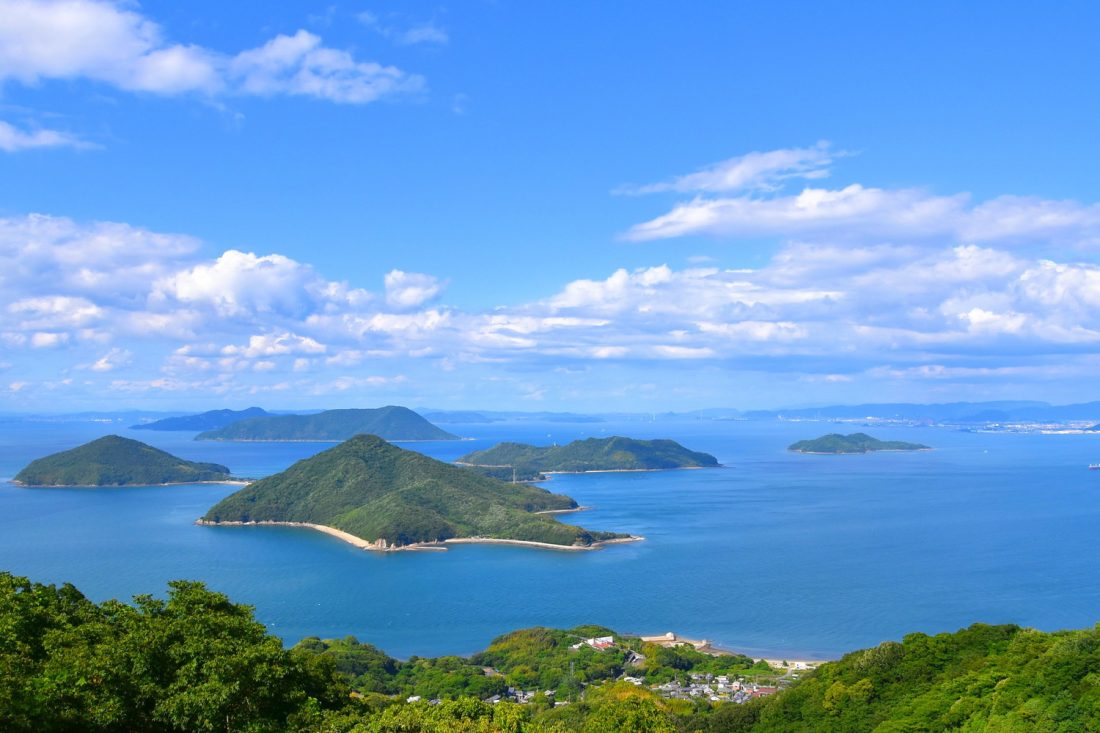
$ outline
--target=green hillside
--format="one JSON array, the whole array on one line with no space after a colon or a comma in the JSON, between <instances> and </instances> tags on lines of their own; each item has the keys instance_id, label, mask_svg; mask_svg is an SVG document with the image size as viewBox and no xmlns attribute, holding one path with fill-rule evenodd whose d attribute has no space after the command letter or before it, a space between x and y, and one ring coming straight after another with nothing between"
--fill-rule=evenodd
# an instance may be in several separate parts
<instances>
[{"instance_id":1,"label":"green hillside","mask_svg":"<svg viewBox=\"0 0 1100 733\"><path fill-rule=\"evenodd\" d=\"M230 478L228 468L219 464L190 462L138 441L112 435L95 440L76 448L47 456L33 461L15 476L14 482L34 486L112 486L221 481Z\"/></svg>"},{"instance_id":2,"label":"green hillside","mask_svg":"<svg viewBox=\"0 0 1100 733\"><path fill-rule=\"evenodd\" d=\"M519 479L535 478L540 472L572 472L622 470L648 470L719 466L715 457L705 453L691 451L673 440L639 440L617 436L606 438L592 438L572 442L566 445L541 447L525 444L506 442L485 450L472 452L458 459L458 463L486 467L500 466L515 467ZM494 475L504 477L510 470L501 474L499 467Z\"/></svg>"},{"instance_id":3,"label":"green hillside","mask_svg":"<svg viewBox=\"0 0 1100 733\"><path fill-rule=\"evenodd\" d=\"M874 438L864 433L854 433L849 435L829 434L816 439L799 441L789 446L789 450L806 453L842 454L865 453L879 451L905 451L930 450L929 446L921 444L898 441L882 441Z\"/></svg>"},{"instance_id":4,"label":"green hillside","mask_svg":"<svg viewBox=\"0 0 1100 733\"><path fill-rule=\"evenodd\" d=\"M591 532L533 512L574 508L577 502L534 486L509 484L391 445L377 436L362 435L300 462L281 473L250 484L212 507L203 519L212 522L282 521L321 524L342 530L368 541L384 539L392 546L465 537L477 537L533 541L564 545L584 545L624 536L606 532Z\"/></svg>"},{"instance_id":5,"label":"green hillside","mask_svg":"<svg viewBox=\"0 0 1100 733\"><path fill-rule=\"evenodd\" d=\"M253 418L237 421L220 429L203 432L196 436L196 440L261 441L343 441L360 434L376 435L386 440L396 441L427 440L455 440L459 437L439 428L408 408L397 406L388 406L375 409L346 409L330 410L311 415L283 415Z\"/></svg>"},{"instance_id":6,"label":"green hillside","mask_svg":"<svg viewBox=\"0 0 1100 733\"><path fill-rule=\"evenodd\" d=\"M166 599L137 595L131 605L113 600L94 603L72 586L43 585L0 571L0 730L21 733L48 731L236 731L308 733L572 733L1085 733L1100 730L1100 628L1048 633L1011 626L976 625L951 634L915 634L860 651L783 681L777 695L742 703L670 698L657 686L672 679L687 685L692 675L718 674L764 683L775 673L739 655L711 657L686 648L665 649L593 625L564 630L529 628L501 636L473 657L412 657L402 662L352 637L336 640L304 639L291 650L254 618L252 610L194 582L171 581ZM538 691L526 704L484 701L508 689ZM576 642L600 634L614 637L613 647L600 651ZM640 684L616 681L622 674L631 674Z\"/></svg>"}]
</instances>

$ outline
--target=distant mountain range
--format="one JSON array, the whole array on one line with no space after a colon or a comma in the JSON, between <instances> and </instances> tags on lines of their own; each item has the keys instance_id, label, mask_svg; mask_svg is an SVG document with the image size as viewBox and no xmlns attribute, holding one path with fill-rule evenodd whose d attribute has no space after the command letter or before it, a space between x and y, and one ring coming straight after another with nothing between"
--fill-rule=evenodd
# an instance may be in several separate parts
<instances>
[{"instance_id":1,"label":"distant mountain range","mask_svg":"<svg viewBox=\"0 0 1100 733\"><path fill-rule=\"evenodd\" d=\"M224 427L200 433L195 440L258 441L343 441L360 434L376 435L387 440L407 441L418 440L459 440L458 436L441 429L408 408L395 406L373 409L349 409L331 410L309 415L272 415L236 421Z\"/></svg>"},{"instance_id":2,"label":"distant mountain range","mask_svg":"<svg viewBox=\"0 0 1100 733\"><path fill-rule=\"evenodd\" d=\"M14 482L29 486L116 486L223 481L230 478L229 469L219 464L188 461L138 441L111 434L73 449L53 454L33 461L15 476Z\"/></svg>"},{"instance_id":3,"label":"distant mountain range","mask_svg":"<svg viewBox=\"0 0 1100 733\"><path fill-rule=\"evenodd\" d=\"M270 416L268 412L258 407L251 407L246 409L237 411L228 409L214 410L198 414L167 418L147 423L133 425L131 429L142 430L165 431L202 431L213 430L225 427L239 420L253 418Z\"/></svg>"}]
</instances>

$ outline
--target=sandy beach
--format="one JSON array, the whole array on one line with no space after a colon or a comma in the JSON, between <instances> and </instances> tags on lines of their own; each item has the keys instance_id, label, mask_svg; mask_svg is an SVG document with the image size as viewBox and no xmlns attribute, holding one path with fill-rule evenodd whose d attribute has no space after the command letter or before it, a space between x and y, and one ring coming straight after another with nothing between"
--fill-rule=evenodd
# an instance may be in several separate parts
<instances>
[{"instance_id":1,"label":"sandy beach","mask_svg":"<svg viewBox=\"0 0 1100 733\"><path fill-rule=\"evenodd\" d=\"M360 549L383 552L410 551L445 551L448 544L505 544L563 551L588 551L597 550L607 545L643 541L644 537L634 536L597 542L587 546L575 545L568 546L542 542L478 537L448 539L440 542L415 543L407 545L391 546L384 540L371 542L344 531L324 525L300 522L257 521L249 522L231 521L215 522L198 519L195 524L203 526L277 526L306 528L319 531L344 541Z\"/></svg>"}]
</instances>

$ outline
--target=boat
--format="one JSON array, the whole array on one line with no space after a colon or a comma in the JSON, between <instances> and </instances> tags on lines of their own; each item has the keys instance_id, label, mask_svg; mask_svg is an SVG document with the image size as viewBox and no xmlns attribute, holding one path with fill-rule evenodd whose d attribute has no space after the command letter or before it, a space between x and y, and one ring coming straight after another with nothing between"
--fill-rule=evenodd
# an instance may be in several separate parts
<instances>
[{"instance_id":1,"label":"boat","mask_svg":"<svg viewBox=\"0 0 1100 733\"><path fill-rule=\"evenodd\" d=\"M1096 464L1090 464L1088 467L1089 470L1100 470L1100 463Z\"/></svg>"}]
</instances>

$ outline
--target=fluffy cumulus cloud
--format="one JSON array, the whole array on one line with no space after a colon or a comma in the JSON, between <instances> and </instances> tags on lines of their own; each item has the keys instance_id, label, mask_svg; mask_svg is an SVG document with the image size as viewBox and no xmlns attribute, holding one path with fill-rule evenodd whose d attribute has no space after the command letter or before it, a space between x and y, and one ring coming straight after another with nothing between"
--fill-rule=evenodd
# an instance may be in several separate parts
<instances>
[{"instance_id":1,"label":"fluffy cumulus cloud","mask_svg":"<svg viewBox=\"0 0 1100 733\"><path fill-rule=\"evenodd\" d=\"M1013 248L973 243L948 246L791 242L758 268L650 266L569 282L545 299L474 312L440 304L444 282L429 274L394 270L380 278L378 294L328 277L307 264L282 255L229 250L216 257L203 257L194 239L111 223L81 223L42 215L0 219L0 329L6 383L17 384L20 399L81 389L137 395L277 395L300 397L371 394L415 395L422 384L493 384L526 400L555 393L532 375L560 375L563 383L579 384L571 375L635 368L690 386L682 370L717 369L722 373L782 375L816 388L857 389L873 382L960 384L992 379L1019 381L1089 379L1100 347L1100 266L1070 258L1040 258Z\"/></svg>"},{"instance_id":2,"label":"fluffy cumulus cloud","mask_svg":"<svg viewBox=\"0 0 1100 733\"><path fill-rule=\"evenodd\" d=\"M968 243L1009 244L1037 242L1087 246L1100 244L1100 204L1007 195L976 203L968 193L941 195L919 188L888 189L853 183L835 188L807 186L798 191L788 191L791 181L826 177L836 155L829 155L829 147L823 143L813 148L751 153L666 182L630 189L638 193L673 192L692 195L690 199L677 202L670 211L630 227L622 236L629 241L649 241L697 235L731 239L759 237L821 241L871 242Z\"/></svg>"},{"instance_id":3,"label":"fluffy cumulus cloud","mask_svg":"<svg viewBox=\"0 0 1100 733\"><path fill-rule=\"evenodd\" d=\"M356 59L346 51L325 47L319 37L303 30L293 35L278 35L260 47L231 54L191 44L170 42L160 26L140 13L135 5L107 0L0 0L0 78L32 85L48 79L88 79L131 91L166 95L191 94L303 95L340 103L363 104L394 94L422 89L423 80L394 67Z\"/></svg>"}]
</instances>

